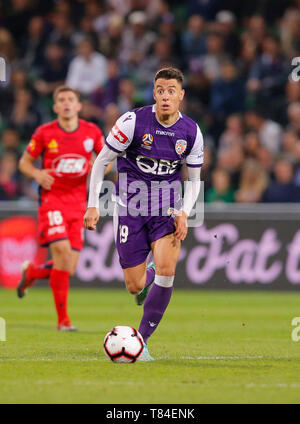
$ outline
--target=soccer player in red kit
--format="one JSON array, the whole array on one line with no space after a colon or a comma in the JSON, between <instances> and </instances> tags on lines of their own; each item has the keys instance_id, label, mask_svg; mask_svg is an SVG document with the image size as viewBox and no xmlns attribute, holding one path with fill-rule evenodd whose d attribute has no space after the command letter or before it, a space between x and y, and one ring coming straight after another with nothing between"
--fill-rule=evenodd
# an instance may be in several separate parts
<instances>
[{"instance_id":1,"label":"soccer player in red kit","mask_svg":"<svg viewBox=\"0 0 300 424\"><path fill-rule=\"evenodd\" d=\"M91 166L93 151L98 155L104 144L104 138L102 132L95 124L79 119L78 115L82 106L77 92L66 86L59 86L54 93L54 111L57 115L58 119L37 128L29 144L20 161L19 167L22 173L38 182L40 187L40 201L38 213L41 246L49 247L51 252L52 260L40 266L36 266L28 262L24 263L22 267L22 277L17 290L17 295L21 298L25 295L26 289L34 284L35 280L49 278L58 316L58 324L57 329L61 331L77 331L72 325L67 312L67 302L69 286L69 279L75 272L79 257L79 253L83 246L83 218L86 207L87 189L87 179ZM40 155L42 159L42 170L35 167L34 163Z\"/></svg>"}]
</instances>

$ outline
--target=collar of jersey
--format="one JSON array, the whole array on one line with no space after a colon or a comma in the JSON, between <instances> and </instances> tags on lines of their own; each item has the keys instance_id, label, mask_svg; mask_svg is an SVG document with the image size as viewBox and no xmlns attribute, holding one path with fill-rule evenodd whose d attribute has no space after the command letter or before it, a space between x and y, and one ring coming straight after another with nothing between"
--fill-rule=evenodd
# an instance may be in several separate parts
<instances>
[{"instance_id":1,"label":"collar of jersey","mask_svg":"<svg viewBox=\"0 0 300 424\"><path fill-rule=\"evenodd\" d=\"M165 128L169 128L176 124L178 121L178 120L182 118L182 115L180 111L178 110L179 117L178 118L173 124L169 125L165 125L163 124L158 120L156 116L155 117L158 123ZM156 105L155 103L152 107L152 112L155 113L156 111Z\"/></svg>"},{"instance_id":2,"label":"collar of jersey","mask_svg":"<svg viewBox=\"0 0 300 424\"><path fill-rule=\"evenodd\" d=\"M66 133L69 134L76 132L79 128L80 126L80 121L78 118L78 125L76 129L72 131L68 131L61 127L61 125L59 123L58 119L56 120L57 122L57 124L60 129Z\"/></svg>"}]
</instances>

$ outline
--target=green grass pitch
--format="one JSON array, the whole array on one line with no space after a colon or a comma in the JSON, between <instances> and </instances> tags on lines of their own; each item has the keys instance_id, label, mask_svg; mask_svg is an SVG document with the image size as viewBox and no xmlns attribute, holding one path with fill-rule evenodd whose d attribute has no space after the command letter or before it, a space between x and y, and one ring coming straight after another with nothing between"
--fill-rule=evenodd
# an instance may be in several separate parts
<instances>
[{"instance_id":1,"label":"green grass pitch","mask_svg":"<svg viewBox=\"0 0 300 424\"><path fill-rule=\"evenodd\" d=\"M74 324L79 327L80 332L71 334L58 333L55 329L55 317L50 290L35 288L22 300L17 299L14 292L0 290L0 314L7 322L7 342L0 342L0 403L98 403L103 404L126 403L174 403L300 403L300 342L293 342L291 338L292 327L291 322L294 317L300 316L300 293L239 292L235 291L217 292L175 290L171 303L163 320L149 343L149 351L156 359L154 363L114 364L105 359L102 347L104 336L115 325L130 325L138 327L143 308L135 306L133 297L124 290L72 290L70 294L70 313Z\"/></svg>"}]
</instances>

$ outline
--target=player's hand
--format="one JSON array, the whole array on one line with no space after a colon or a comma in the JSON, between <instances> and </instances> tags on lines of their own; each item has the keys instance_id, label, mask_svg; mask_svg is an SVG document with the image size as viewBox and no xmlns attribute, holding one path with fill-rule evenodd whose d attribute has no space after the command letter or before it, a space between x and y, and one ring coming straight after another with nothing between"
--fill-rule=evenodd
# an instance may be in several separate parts
<instances>
[{"instance_id":1,"label":"player's hand","mask_svg":"<svg viewBox=\"0 0 300 424\"><path fill-rule=\"evenodd\" d=\"M176 216L174 221L175 229L176 229L174 234L177 240L183 241L186 238L188 230L187 219L188 217L184 211L181 211L179 215Z\"/></svg>"},{"instance_id":2,"label":"player's hand","mask_svg":"<svg viewBox=\"0 0 300 424\"><path fill-rule=\"evenodd\" d=\"M89 230L96 230L96 226L98 222L100 217L98 209L94 207L90 207L92 208L88 208L84 216L84 227Z\"/></svg>"},{"instance_id":3,"label":"player's hand","mask_svg":"<svg viewBox=\"0 0 300 424\"><path fill-rule=\"evenodd\" d=\"M37 170L37 173L35 178L39 185L46 190L51 190L51 188L55 180L55 178L49 174L53 171L49 169L44 169L42 170Z\"/></svg>"}]
</instances>

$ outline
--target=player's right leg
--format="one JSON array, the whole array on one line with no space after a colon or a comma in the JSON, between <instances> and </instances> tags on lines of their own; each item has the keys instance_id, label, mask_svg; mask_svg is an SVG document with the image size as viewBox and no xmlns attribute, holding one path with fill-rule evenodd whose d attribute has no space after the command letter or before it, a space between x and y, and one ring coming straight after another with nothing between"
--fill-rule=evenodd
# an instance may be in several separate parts
<instances>
[{"instance_id":1,"label":"player's right leg","mask_svg":"<svg viewBox=\"0 0 300 424\"><path fill-rule=\"evenodd\" d=\"M51 259L45 263L41 265L37 266L33 264L29 261L25 261L22 265L21 270L21 278L18 285L17 290L17 294L19 298L23 298L26 294L28 288L34 285L37 279L49 279L50 275L53 265L53 261Z\"/></svg>"}]
</instances>

